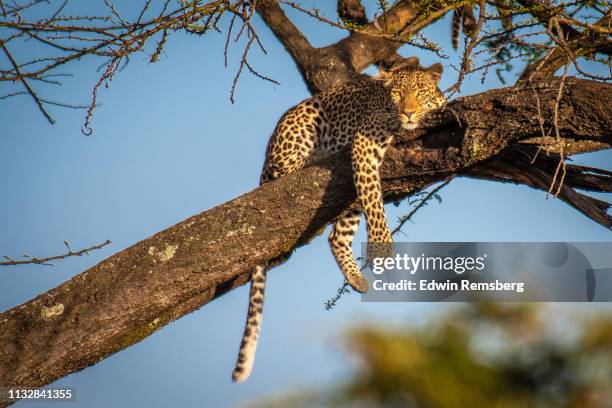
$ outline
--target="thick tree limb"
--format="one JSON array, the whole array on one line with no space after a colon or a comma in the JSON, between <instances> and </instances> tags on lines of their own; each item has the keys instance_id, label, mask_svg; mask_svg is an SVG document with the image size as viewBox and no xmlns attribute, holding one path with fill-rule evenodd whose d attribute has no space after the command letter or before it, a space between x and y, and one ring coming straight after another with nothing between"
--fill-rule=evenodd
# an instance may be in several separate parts
<instances>
[{"instance_id":1,"label":"thick tree limb","mask_svg":"<svg viewBox=\"0 0 612 408\"><path fill-rule=\"evenodd\" d=\"M284 46L287 51L292 57L296 63L303 77L306 75L302 68L307 65L315 50L307 39L298 28L294 25L281 8L277 0L257 0L257 11L267 25L273 32L277 38Z\"/></svg>"},{"instance_id":2,"label":"thick tree limb","mask_svg":"<svg viewBox=\"0 0 612 408\"><path fill-rule=\"evenodd\" d=\"M546 192L554 181L555 170L561 157L557 154L547 154L543 152L538 152L535 147L526 145L516 145L508 149L491 161L474 167L467 175L471 177L493 181L523 184ZM562 200L596 222L609 229L612 228L612 216L607 213L611 205L606 202L578 192L574 189L596 192L612 192L612 172L599 169L567 164L566 169L567 173L558 196Z\"/></svg>"},{"instance_id":3,"label":"thick tree limb","mask_svg":"<svg viewBox=\"0 0 612 408\"><path fill-rule=\"evenodd\" d=\"M375 21L365 25L357 32L352 32L344 39L330 46L319 48L313 48L300 31L287 17L276 0L259 0L258 11L268 26L275 34L292 56L307 86L313 94L337 85L353 80L366 68L372 64L388 65L397 58L397 51L404 41L448 12L468 4L468 1L402 1ZM612 50L612 43L607 35L586 28L581 32L568 23L560 22L560 26L566 36L567 50L557 47L544 57L527 66L519 78L521 82L536 80L551 76L571 59L582 57L590 57L598 53L611 54ZM546 28L551 18L556 18L555 11L537 0L521 0L522 5L533 8L532 13ZM357 7L360 2L352 0L338 3L342 10ZM606 15L596 23L593 27L605 27L609 25L610 16ZM572 53L572 58L566 55L568 50Z\"/></svg>"},{"instance_id":4,"label":"thick tree limb","mask_svg":"<svg viewBox=\"0 0 612 408\"><path fill-rule=\"evenodd\" d=\"M467 1L456 1L448 2L440 0L426 1L400 2L376 21L366 25L358 32L353 32L344 39L332 45L320 48L313 48L299 31L287 17L276 0L258 0L257 9L262 18L293 57L311 93L316 93L337 85L353 80L369 65L385 61L386 59L394 57L399 47L403 45L402 38L407 38L442 16L447 12L463 5Z\"/></svg>"},{"instance_id":5,"label":"thick tree limb","mask_svg":"<svg viewBox=\"0 0 612 408\"><path fill-rule=\"evenodd\" d=\"M122 251L57 287L20 306L0 314L0 386L41 386L88 366L147 337L161 327L248 281L251 268L260 262L280 257L312 239L355 198L347 152L341 152L315 165L254 190L236 199L190 218ZM382 172L386 200L396 200L444 178L450 173L465 174L522 139L539 137L540 124L537 118L533 90L516 87L490 91L451 103L447 110L431 115L422 129L399 135L395 146L388 154ZM560 107L559 131L565 139L593 141L610 146L612 122L612 85L568 77ZM555 79L534 85L538 91L546 124L550 125L559 80Z\"/></svg>"}]
</instances>

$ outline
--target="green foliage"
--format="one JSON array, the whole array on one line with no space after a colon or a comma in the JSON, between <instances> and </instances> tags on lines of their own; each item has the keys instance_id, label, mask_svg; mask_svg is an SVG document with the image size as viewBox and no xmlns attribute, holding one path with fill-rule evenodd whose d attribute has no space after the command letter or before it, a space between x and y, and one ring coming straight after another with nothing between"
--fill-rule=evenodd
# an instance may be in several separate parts
<instances>
[{"instance_id":1,"label":"green foliage","mask_svg":"<svg viewBox=\"0 0 612 408\"><path fill-rule=\"evenodd\" d=\"M344 387L341 395L344 402L368 401L368 406L395 407L399 401L414 402L415 406L447 408L454 407L607 407L612 399L612 319L602 318L579 325L575 322L550 319L547 312L538 314L535 308L527 305L502 306L491 304L480 304L452 314L442 322L416 331L365 327L355 329L349 332L347 342L349 349L359 357L364 364L353 381ZM569 325L561 329L553 327L555 322ZM570 341L572 333L576 338Z\"/></svg>"},{"instance_id":2,"label":"green foliage","mask_svg":"<svg viewBox=\"0 0 612 408\"><path fill-rule=\"evenodd\" d=\"M365 24L361 24L357 22L350 21L346 19L341 19L343 26L347 29L353 31L358 31L363 29L367 26Z\"/></svg>"},{"instance_id":3,"label":"green foliage","mask_svg":"<svg viewBox=\"0 0 612 408\"><path fill-rule=\"evenodd\" d=\"M345 338L346 349L359 361L355 375L349 382L322 392L295 393L291 394L292 407L425 407L430 408L481 407L514 408L531 407L580 408L584 407L597 408L610 407L612 399L612 317L602 315L589 319L561 313L558 306L536 307L530 304L472 304L447 315L444 319L419 328L357 327L348 331Z\"/></svg>"}]
</instances>

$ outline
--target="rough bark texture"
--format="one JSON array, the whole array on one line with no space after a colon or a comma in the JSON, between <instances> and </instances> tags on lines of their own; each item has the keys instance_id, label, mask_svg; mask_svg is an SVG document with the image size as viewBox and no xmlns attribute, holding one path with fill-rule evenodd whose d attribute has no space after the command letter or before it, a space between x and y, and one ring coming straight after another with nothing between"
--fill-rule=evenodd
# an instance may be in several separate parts
<instances>
[{"instance_id":1,"label":"rough bark texture","mask_svg":"<svg viewBox=\"0 0 612 408\"><path fill-rule=\"evenodd\" d=\"M295 247L312 239L350 203L355 197L347 152L341 152L303 170L263 186L229 202L190 218L122 251L57 287L18 307L0 314L0 386L39 387L88 366L145 338L161 327L247 281L253 265L290 253ZM525 180L513 179L496 160L503 160L508 146L515 149L519 140L537 138L541 132L535 102L537 91L546 125L550 126L559 80L552 79L527 88L506 88L464 98L450 104L447 110L429 116L422 129L400 135L387 157L382 171L386 200L396 200L454 173L505 181L522 182L538 188L543 186ZM568 78L560 106L559 130L569 145L590 141L609 147L612 143L609 131L612 127L612 85L591 81ZM610 191L610 176L568 178L568 185L598 191Z\"/></svg>"}]
</instances>

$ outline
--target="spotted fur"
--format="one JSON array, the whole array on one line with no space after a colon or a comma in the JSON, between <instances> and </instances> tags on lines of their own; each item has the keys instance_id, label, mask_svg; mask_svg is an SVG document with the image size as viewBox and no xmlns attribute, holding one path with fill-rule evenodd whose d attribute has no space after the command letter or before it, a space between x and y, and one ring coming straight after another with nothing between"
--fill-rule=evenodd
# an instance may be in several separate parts
<instances>
[{"instance_id":1,"label":"spotted fur","mask_svg":"<svg viewBox=\"0 0 612 408\"><path fill-rule=\"evenodd\" d=\"M459 45L459 39L461 27L461 23L463 16L464 8L460 7L457 9L453 10L451 28L452 32L451 33L452 45L455 50L457 50Z\"/></svg>"},{"instance_id":2,"label":"spotted fur","mask_svg":"<svg viewBox=\"0 0 612 408\"><path fill-rule=\"evenodd\" d=\"M350 145L354 180L358 196L357 201L336 220L329 237L329 243L333 254L348 283L359 292L367 291L368 283L359 270L351 246L363 212L365 214L369 245L369 256L384 254L387 249L377 249L376 244L389 248L392 240L385 217L379 174L379 169L387 148L400 128L415 129L424 113L444 105L445 99L437 87L443 67L438 63L428 68L422 68L415 57L389 71L381 70L376 77L340 86L314 96L289 109L280 119L268 144L260 185L298 170L324 155L335 153L344 147ZM261 320L265 280L265 264L253 270L247 321L237 363L233 375L234 381L241 382L248 377L252 369Z\"/></svg>"},{"instance_id":3,"label":"spotted fur","mask_svg":"<svg viewBox=\"0 0 612 408\"><path fill-rule=\"evenodd\" d=\"M255 355L261 324L264 296L266 274L264 265L259 265L252 271L247 318L236 366L232 375L233 381L238 382L242 382L247 379L251 372L253 367Z\"/></svg>"},{"instance_id":4,"label":"spotted fur","mask_svg":"<svg viewBox=\"0 0 612 408\"><path fill-rule=\"evenodd\" d=\"M451 33L452 45L455 50L458 49L460 32L462 31L469 36L473 36L477 26L477 21L471 7L466 5L453 10L452 18Z\"/></svg>"}]
</instances>

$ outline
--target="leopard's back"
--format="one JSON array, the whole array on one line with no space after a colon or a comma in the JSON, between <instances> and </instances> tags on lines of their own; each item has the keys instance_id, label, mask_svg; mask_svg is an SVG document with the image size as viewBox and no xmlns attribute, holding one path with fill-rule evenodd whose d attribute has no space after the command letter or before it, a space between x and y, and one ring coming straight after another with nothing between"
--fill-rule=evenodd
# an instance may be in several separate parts
<instances>
[{"instance_id":1,"label":"leopard's back","mask_svg":"<svg viewBox=\"0 0 612 408\"><path fill-rule=\"evenodd\" d=\"M300 169L317 158L336 152L352 143L355 133L361 128L371 126L383 126L391 131L399 128L396 109L389 92L378 82L371 80L363 80L330 89L303 101L286 112L279 121L266 149L266 157L260 183L264 183Z\"/></svg>"}]
</instances>

